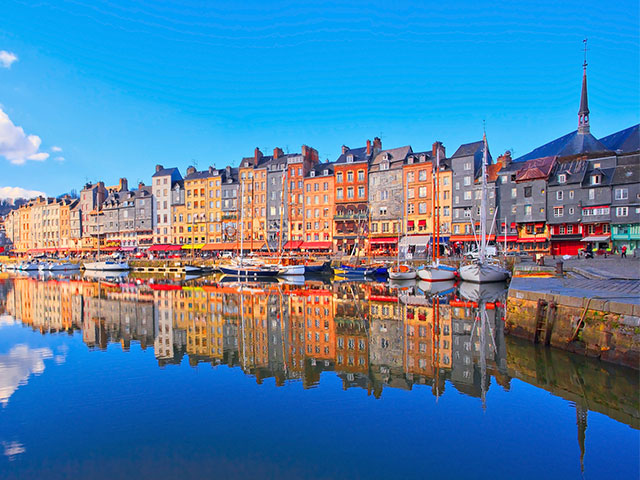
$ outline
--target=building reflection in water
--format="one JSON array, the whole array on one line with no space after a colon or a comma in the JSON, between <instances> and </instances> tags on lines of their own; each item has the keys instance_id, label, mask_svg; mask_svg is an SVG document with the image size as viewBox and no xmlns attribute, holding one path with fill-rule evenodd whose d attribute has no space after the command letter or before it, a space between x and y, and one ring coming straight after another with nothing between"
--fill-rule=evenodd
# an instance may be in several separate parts
<instances>
[{"instance_id":1,"label":"building reflection in water","mask_svg":"<svg viewBox=\"0 0 640 480\"><path fill-rule=\"evenodd\" d=\"M505 286L488 286L443 284L435 286L421 283L409 286L374 283L308 281L301 286L276 283L242 284L206 281L186 285L129 280L119 283L87 281L83 279L46 280L21 277L2 283L2 308L16 319L42 333L80 331L88 348L105 349L110 343L119 342L125 351L136 341L143 349L152 346L160 367L182 363L186 354L190 366L206 363L240 368L261 383L272 376L278 387L288 381L301 381L306 389L318 384L324 371L333 371L342 379L343 389L361 388L378 399L386 388L412 389L415 384L429 387L437 400L448 386L479 399L484 408L492 379L506 391L514 377L574 402L577 410L578 440L583 457L588 408L637 428L640 424L637 374L626 369L504 337L503 332Z\"/></svg>"}]
</instances>

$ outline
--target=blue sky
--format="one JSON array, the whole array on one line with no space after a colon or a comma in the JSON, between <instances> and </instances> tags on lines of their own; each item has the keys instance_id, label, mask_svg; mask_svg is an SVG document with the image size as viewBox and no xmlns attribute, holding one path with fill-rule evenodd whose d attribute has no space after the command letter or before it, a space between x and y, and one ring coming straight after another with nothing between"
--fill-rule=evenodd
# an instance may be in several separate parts
<instances>
[{"instance_id":1,"label":"blue sky","mask_svg":"<svg viewBox=\"0 0 640 480\"><path fill-rule=\"evenodd\" d=\"M0 187L20 187L56 195L100 178L110 184L125 175L131 184L140 180L149 182L155 163L181 168L197 161L197 167L236 165L257 146L268 152L276 146L296 152L304 142L318 149L322 159L336 160L342 145L363 146L367 138L381 136L385 148L410 144L415 151L429 148L435 140L443 141L450 155L460 144L481 139L483 118L493 155L511 148L517 156L576 128L582 69L582 38L589 37L589 95L592 131L597 138L638 123L640 116L640 61L638 2L564 1L518 2L518 8L474 2L352 2L221 2L216 7L210 2L150 2L82 0L30 1L4 0L0 17L0 51L14 53L18 60L0 60L0 135L21 135L13 125L41 139L38 150L28 152L35 160L21 161L0 156Z\"/></svg>"}]
</instances>

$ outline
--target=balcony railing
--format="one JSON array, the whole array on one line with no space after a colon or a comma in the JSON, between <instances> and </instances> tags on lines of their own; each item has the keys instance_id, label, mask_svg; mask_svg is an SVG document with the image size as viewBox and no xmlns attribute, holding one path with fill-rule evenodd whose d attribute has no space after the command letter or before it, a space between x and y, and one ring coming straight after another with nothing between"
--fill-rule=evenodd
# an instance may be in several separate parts
<instances>
[{"instance_id":1,"label":"balcony railing","mask_svg":"<svg viewBox=\"0 0 640 480\"><path fill-rule=\"evenodd\" d=\"M351 219L358 220L364 220L368 219L368 215L365 213L351 213L353 214L345 213L337 213L334 215L334 219L341 220L347 220Z\"/></svg>"}]
</instances>

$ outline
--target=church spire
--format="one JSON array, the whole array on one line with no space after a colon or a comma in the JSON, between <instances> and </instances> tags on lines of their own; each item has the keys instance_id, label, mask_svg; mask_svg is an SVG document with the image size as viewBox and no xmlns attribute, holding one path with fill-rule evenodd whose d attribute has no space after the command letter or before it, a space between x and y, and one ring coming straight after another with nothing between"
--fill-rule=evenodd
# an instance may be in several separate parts
<instances>
[{"instance_id":1,"label":"church spire","mask_svg":"<svg viewBox=\"0 0 640 480\"><path fill-rule=\"evenodd\" d=\"M587 65L587 39L583 39L584 47L584 54L583 73L582 88L580 106L578 114L579 118L578 127L578 134L590 134L588 101L587 88L587 77L586 73Z\"/></svg>"}]
</instances>

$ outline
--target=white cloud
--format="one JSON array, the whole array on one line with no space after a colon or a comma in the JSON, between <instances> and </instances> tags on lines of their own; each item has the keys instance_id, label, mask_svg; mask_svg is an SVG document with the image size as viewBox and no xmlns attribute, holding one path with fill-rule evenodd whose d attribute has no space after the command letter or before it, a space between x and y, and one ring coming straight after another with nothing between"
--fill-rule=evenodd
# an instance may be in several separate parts
<instances>
[{"instance_id":1,"label":"white cloud","mask_svg":"<svg viewBox=\"0 0 640 480\"><path fill-rule=\"evenodd\" d=\"M24 164L28 160L43 161L50 157L48 153L38 151L41 144L41 139L36 135L26 135L23 128L15 125L4 111L0 107L0 156L3 156L12 163L18 165Z\"/></svg>"},{"instance_id":2,"label":"white cloud","mask_svg":"<svg viewBox=\"0 0 640 480\"><path fill-rule=\"evenodd\" d=\"M56 157L53 159L59 162L64 162L65 160L65 158L61 156L57 156L59 157Z\"/></svg>"},{"instance_id":3,"label":"white cloud","mask_svg":"<svg viewBox=\"0 0 640 480\"><path fill-rule=\"evenodd\" d=\"M14 325L18 323L13 317L7 314L2 314L4 315L0 315L0 329L4 326L9 326Z\"/></svg>"},{"instance_id":4,"label":"white cloud","mask_svg":"<svg viewBox=\"0 0 640 480\"><path fill-rule=\"evenodd\" d=\"M0 50L0 66L4 67L5 68L10 68L12 64L18 60L18 58L14 53L3 50Z\"/></svg>"},{"instance_id":5,"label":"white cloud","mask_svg":"<svg viewBox=\"0 0 640 480\"><path fill-rule=\"evenodd\" d=\"M28 199L33 198L40 196L46 197L46 194L44 192L33 190L29 190L19 187L11 187L7 186L5 187L0 187L0 199L13 199L24 198Z\"/></svg>"},{"instance_id":6,"label":"white cloud","mask_svg":"<svg viewBox=\"0 0 640 480\"><path fill-rule=\"evenodd\" d=\"M26 450L24 446L20 443L16 441L6 442L2 441L2 445L4 448L4 455L7 456L9 461L13 461L15 456L24 453Z\"/></svg>"},{"instance_id":7,"label":"white cloud","mask_svg":"<svg viewBox=\"0 0 640 480\"><path fill-rule=\"evenodd\" d=\"M62 150L62 148L58 146L52 146L51 149L52 152L61 152Z\"/></svg>"},{"instance_id":8,"label":"white cloud","mask_svg":"<svg viewBox=\"0 0 640 480\"><path fill-rule=\"evenodd\" d=\"M39 375L43 373L45 369L45 365L44 360L53 358L53 352L48 348L43 348L33 349L28 346L23 344L13 346L8 354L0 355L0 404L6 407L10 398L19 386L26 385L31 375Z\"/></svg>"}]
</instances>

